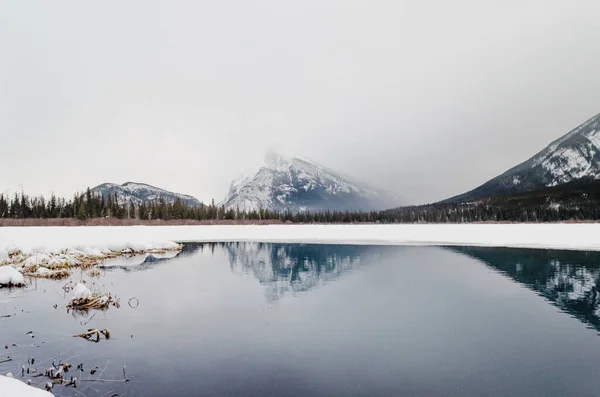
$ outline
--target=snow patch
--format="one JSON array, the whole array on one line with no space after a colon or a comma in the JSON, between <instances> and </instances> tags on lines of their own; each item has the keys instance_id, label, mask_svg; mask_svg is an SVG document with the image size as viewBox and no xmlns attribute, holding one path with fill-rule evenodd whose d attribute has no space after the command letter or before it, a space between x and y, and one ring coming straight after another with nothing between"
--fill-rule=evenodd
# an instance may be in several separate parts
<instances>
[{"instance_id":1,"label":"snow patch","mask_svg":"<svg viewBox=\"0 0 600 397\"><path fill-rule=\"evenodd\" d=\"M32 387L21 381L17 379L10 377L0 375L0 397L51 397L54 395L49 392Z\"/></svg>"},{"instance_id":2,"label":"snow patch","mask_svg":"<svg viewBox=\"0 0 600 397\"><path fill-rule=\"evenodd\" d=\"M90 299L92 295L90 290L84 284L80 283L79 283L74 287L73 292L72 300L76 300L85 299Z\"/></svg>"},{"instance_id":3,"label":"snow patch","mask_svg":"<svg viewBox=\"0 0 600 397\"><path fill-rule=\"evenodd\" d=\"M600 149L600 131L594 130L592 131L586 135L587 139L588 139L595 149Z\"/></svg>"},{"instance_id":4,"label":"snow patch","mask_svg":"<svg viewBox=\"0 0 600 397\"><path fill-rule=\"evenodd\" d=\"M578 150L570 148L565 148L557 151L542 162L542 166L552 177L552 181L547 185L554 186L590 175L590 171L592 167L592 162L588 159Z\"/></svg>"},{"instance_id":5,"label":"snow patch","mask_svg":"<svg viewBox=\"0 0 600 397\"><path fill-rule=\"evenodd\" d=\"M39 267L36 271L37 274L44 276L49 275L53 273L54 272L49 269L44 267Z\"/></svg>"},{"instance_id":6,"label":"snow patch","mask_svg":"<svg viewBox=\"0 0 600 397\"><path fill-rule=\"evenodd\" d=\"M25 284L24 278L22 274L12 266L0 266L0 286L21 286Z\"/></svg>"}]
</instances>

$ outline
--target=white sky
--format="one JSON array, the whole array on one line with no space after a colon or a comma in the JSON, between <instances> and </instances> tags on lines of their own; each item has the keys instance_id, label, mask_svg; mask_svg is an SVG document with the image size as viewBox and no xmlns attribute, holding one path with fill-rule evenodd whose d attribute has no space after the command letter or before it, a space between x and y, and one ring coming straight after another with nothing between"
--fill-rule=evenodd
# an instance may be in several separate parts
<instances>
[{"instance_id":1,"label":"white sky","mask_svg":"<svg viewBox=\"0 0 600 397\"><path fill-rule=\"evenodd\" d=\"M533 155L548 143L600 111L600 22L599 0L411 1L338 0L268 1L36 1L0 1L0 191L22 186L32 193L52 191L66 194L105 182L137 181L196 196L205 201L222 199L232 179L257 165L268 148L311 158L327 166L388 189L412 203L435 201L469 190Z\"/></svg>"}]
</instances>

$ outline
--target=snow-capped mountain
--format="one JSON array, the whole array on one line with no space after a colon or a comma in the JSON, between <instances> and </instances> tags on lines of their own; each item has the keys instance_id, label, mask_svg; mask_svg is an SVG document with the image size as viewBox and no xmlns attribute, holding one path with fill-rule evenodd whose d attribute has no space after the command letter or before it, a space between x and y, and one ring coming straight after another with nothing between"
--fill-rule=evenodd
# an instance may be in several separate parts
<instances>
[{"instance_id":1,"label":"snow-capped mountain","mask_svg":"<svg viewBox=\"0 0 600 397\"><path fill-rule=\"evenodd\" d=\"M298 211L333 210L365 210L382 209L400 204L390 196L381 191L360 183L351 180L333 171L309 161L298 158L286 158L274 153L268 153L265 159L265 164L253 176L237 179L232 182L229 193L221 203L226 209L236 209L248 211L263 209L278 211L290 210L294 212Z\"/></svg>"},{"instance_id":2,"label":"snow-capped mountain","mask_svg":"<svg viewBox=\"0 0 600 397\"><path fill-rule=\"evenodd\" d=\"M533 157L471 191L447 200L445 202L462 202L473 201L497 195L529 191L547 187L556 186L570 182L585 179L595 180L600 179L600 114L598 114L554 142Z\"/></svg>"},{"instance_id":3,"label":"snow-capped mountain","mask_svg":"<svg viewBox=\"0 0 600 397\"><path fill-rule=\"evenodd\" d=\"M200 201L192 196L171 192L149 185L141 183L128 182L121 185L110 183L105 183L94 187L91 191L102 195L107 200L109 195L114 197L116 193L119 204L132 202L137 205L144 203L154 202L162 198L168 203L173 203L178 199L183 203L192 206L200 206Z\"/></svg>"}]
</instances>

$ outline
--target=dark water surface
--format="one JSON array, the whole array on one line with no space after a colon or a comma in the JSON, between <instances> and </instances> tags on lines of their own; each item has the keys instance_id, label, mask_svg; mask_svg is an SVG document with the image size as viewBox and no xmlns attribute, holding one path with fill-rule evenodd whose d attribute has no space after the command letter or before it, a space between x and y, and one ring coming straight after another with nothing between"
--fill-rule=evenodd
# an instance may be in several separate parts
<instances>
[{"instance_id":1,"label":"dark water surface","mask_svg":"<svg viewBox=\"0 0 600 397\"><path fill-rule=\"evenodd\" d=\"M42 372L59 359L73 364L72 372L82 380L76 389L55 386L56 396L229 396L233 395L346 396L546 396L550 395L591 396L600 394L600 306L600 257L599 253L491 248L466 248L394 247L232 243L188 245L183 252L171 260L146 257L112 261L97 279L76 271L71 278L119 296L122 307L75 316L64 309L69 297L62 289L64 281L38 280L26 289L0 290L0 362L9 357L13 360L0 364L0 372L21 375L21 367L36 367ZM113 338L95 343L71 337L90 328L109 328ZM42 385L46 381L26 374L25 378ZM134 296L140 304L134 308L127 303ZM78 364L84 363L84 374L74 371ZM26 364L30 357L37 359L34 366Z\"/></svg>"}]
</instances>

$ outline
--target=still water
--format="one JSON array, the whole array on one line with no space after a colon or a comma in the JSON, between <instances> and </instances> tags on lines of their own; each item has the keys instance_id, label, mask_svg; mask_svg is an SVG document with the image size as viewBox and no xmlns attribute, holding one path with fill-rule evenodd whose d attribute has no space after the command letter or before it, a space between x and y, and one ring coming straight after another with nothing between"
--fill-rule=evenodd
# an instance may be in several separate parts
<instances>
[{"instance_id":1,"label":"still water","mask_svg":"<svg viewBox=\"0 0 600 397\"><path fill-rule=\"evenodd\" d=\"M500 396L597 395L600 391L600 304L600 253L490 248L397 247L230 243L186 245L183 252L171 259L146 256L108 262L100 277L92 278L77 270L71 278L119 296L122 307L83 314L66 313L65 306L70 296L63 291L64 281L38 280L26 289L0 290L0 363L0 373L13 372L20 378L22 365L44 371L55 360L73 364L72 373L81 379L76 389L56 386L53 391L56 396L322 396ZM71 337L90 328L109 328L112 338L95 343ZM24 374L36 384L45 384L43 379ZM83 373L74 369L83 362Z\"/></svg>"}]
</instances>

